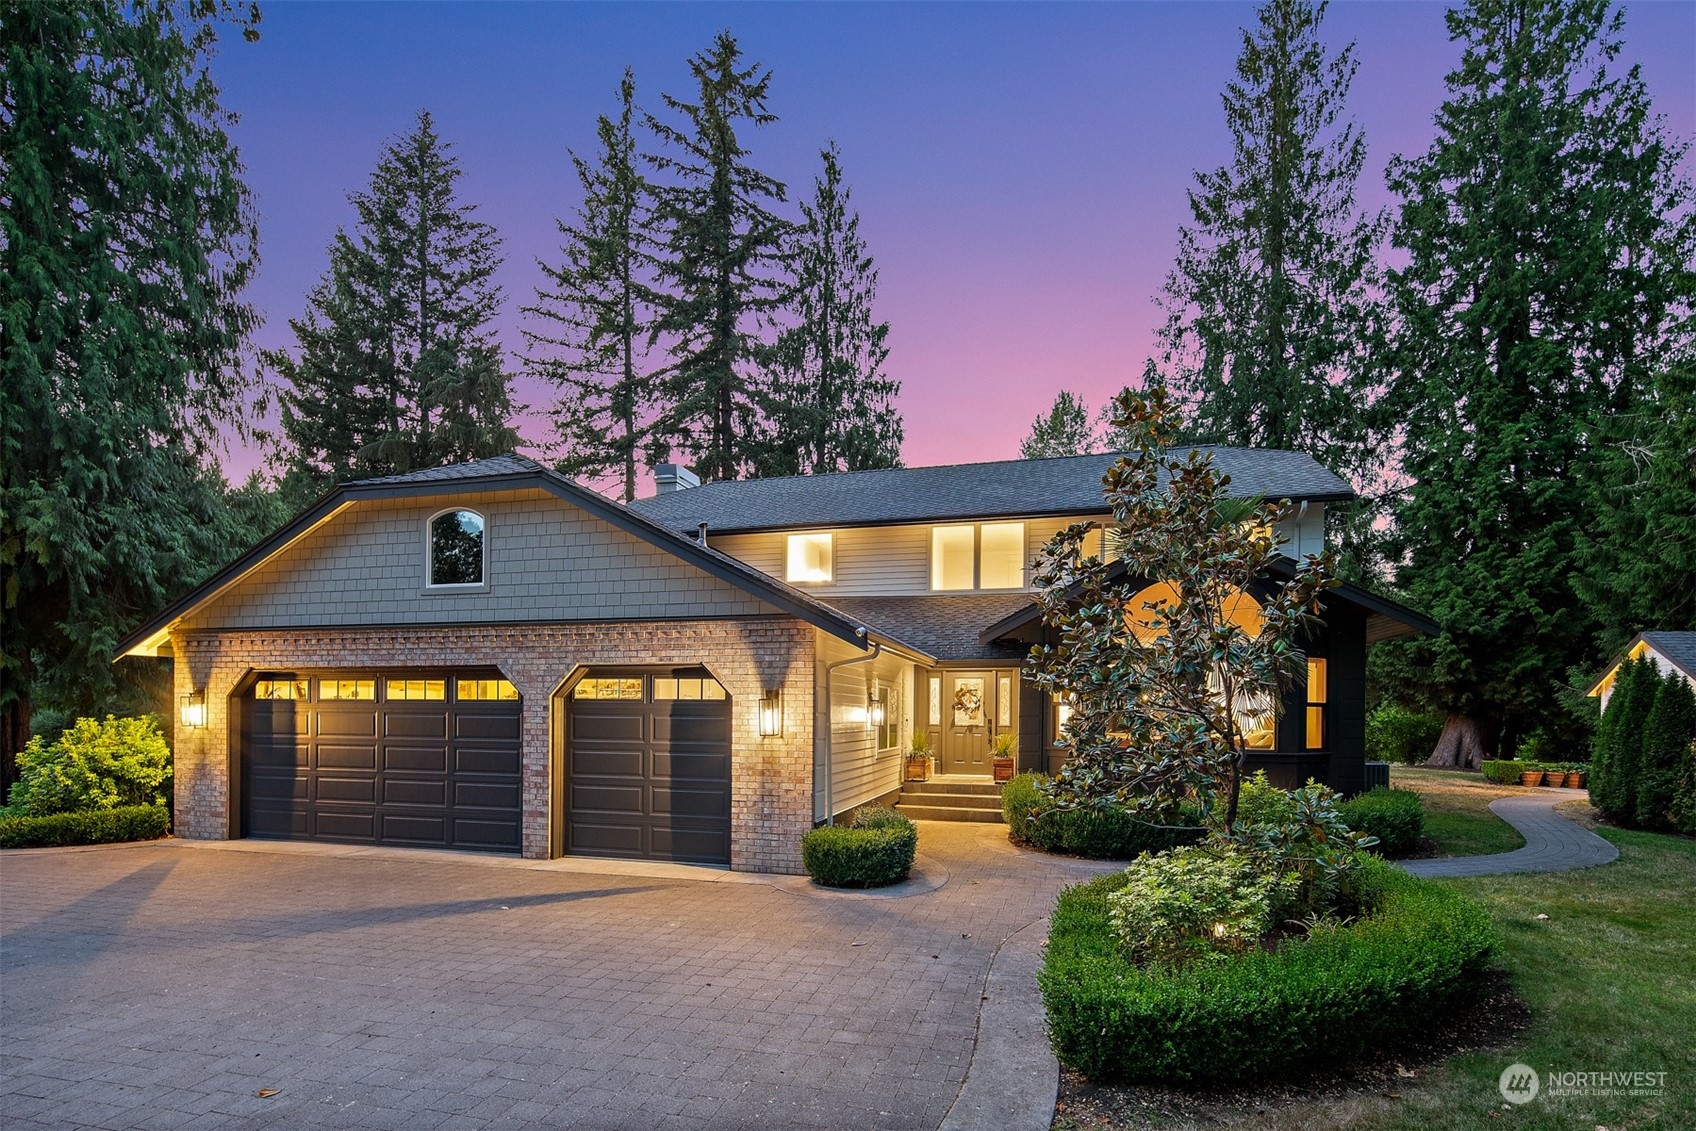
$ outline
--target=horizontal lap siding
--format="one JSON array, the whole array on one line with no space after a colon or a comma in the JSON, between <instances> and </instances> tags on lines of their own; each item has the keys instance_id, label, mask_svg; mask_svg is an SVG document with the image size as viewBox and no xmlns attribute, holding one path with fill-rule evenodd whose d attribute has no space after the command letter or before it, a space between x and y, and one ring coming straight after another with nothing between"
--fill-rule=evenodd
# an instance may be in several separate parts
<instances>
[{"instance_id":1,"label":"horizontal lap siding","mask_svg":"<svg viewBox=\"0 0 1696 1131\"><path fill-rule=\"evenodd\" d=\"M715 617L771 613L773 608L728 583L543 491L527 490L360 503L340 513L186 618L182 630L406 624L434 624ZM425 527L431 515L456 505L485 515L489 551L488 590L460 592L425 591Z\"/></svg>"},{"instance_id":2,"label":"horizontal lap siding","mask_svg":"<svg viewBox=\"0 0 1696 1131\"><path fill-rule=\"evenodd\" d=\"M830 672L830 720L823 719L826 700L823 688L828 663L861 657L867 653L820 634L817 638L819 692L815 701L819 716L814 733L820 738L816 751L814 815L817 821L826 818L824 757L831 757L829 780L832 802L828 812L838 814L901 788L902 756L911 732L912 664L885 654L872 662L845 665ZM899 690L902 740L894 751L878 751L875 744L876 732L867 722L867 706L873 677L881 687L895 687ZM822 739L826 732L831 737L827 747Z\"/></svg>"}]
</instances>

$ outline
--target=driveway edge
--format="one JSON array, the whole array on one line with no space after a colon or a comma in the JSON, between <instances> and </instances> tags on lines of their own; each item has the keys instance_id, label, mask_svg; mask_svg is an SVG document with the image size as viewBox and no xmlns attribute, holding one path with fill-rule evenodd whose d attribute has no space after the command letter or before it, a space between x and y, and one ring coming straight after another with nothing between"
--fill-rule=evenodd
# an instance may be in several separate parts
<instances>
[{"instance_id":1,"label":"driveway edge","mask_svg":"<svg viewBox=\"0 0 1696 1131\"><path fill-rule=\"evenodd\" d=\"M987 972L974 1051L960 1092L938 1131L1046 1131L1052 1124L1060 1071L1047 1039L1044 1011L1036 979L1047 938L1048 920L1046 916L1011 934L997 951Z\"/></svg>"}]
</instances>

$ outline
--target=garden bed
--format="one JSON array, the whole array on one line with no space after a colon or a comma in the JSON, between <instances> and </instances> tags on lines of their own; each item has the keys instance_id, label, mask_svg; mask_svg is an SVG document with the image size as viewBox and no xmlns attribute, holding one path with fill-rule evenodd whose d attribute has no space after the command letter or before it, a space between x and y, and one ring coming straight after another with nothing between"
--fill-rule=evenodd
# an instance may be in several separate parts
<instances>
[{"instance_id":1,"label":"garden bed","mask_svg":"<svg viewBox=\"0 0 1696 1131\"><path fill-rule=\"evenodd\" d=\"M1040 979L1053 1045L1062 1064L1095 1080L1215 1086L1345 1066L1431 1030L1483 997L1497 937L1485 912L1447 887L1406 875L1389 864L1363 861L1366 901L1375 911L1350 925L1323 927L1306 938L1285 940L1272 951L1257 950L1182 966L1133 966L1126 958L1110 920L1109 894L1126 883L1124 874L1109 875L1062 893L1051 921L1049 945Z\"/></svg>"}]
</instances>

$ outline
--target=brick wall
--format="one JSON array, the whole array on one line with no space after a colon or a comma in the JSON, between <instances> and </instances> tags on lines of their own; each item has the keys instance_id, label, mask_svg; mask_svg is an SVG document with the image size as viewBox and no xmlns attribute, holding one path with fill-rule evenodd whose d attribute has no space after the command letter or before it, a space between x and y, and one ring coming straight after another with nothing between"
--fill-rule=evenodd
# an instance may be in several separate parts
<instances>
[{"instance_id":1,"label":"brick wall","mask_svg":"<svg viewBox=\"0 0 1696 1131\"><path fill-rule=\"evenodd\" d=\"M176 819L179 836L221 840L232 834L230 773L239 732L239 699L232 697L250 672L305 669L494 666L517 686L523 698L523 855L535 859L548 857L561 799L557 782L551 780L551 703L560 685L580 666L706 664L732 697L731 868L744 871L801 873L799 837L811 827L814 630L792 618L768 617L750 619L548 626L234 630L173 635L177 696L204 689L208 716L205 728L177 728L175 750ZM785 718L782 736L762 739L758 732L758 706L763 688L782 687Z\"/></svg>"}]
</instances>

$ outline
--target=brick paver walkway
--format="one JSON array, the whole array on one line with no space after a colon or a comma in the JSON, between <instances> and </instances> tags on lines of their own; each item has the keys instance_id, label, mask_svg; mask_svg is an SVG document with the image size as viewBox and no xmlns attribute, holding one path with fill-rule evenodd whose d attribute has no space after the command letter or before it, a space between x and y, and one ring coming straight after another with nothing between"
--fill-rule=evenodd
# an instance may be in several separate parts
<instances>
[{"instance_id":1,"label":"brick paver walkway","mask_svg":"<svg viewBox=\"0 0 1696 1131\"><path fill-rule=\"evenodd\" d=\"M1430 877L1454 877L1502 874L1570 871L1610 863L1618 857L1618 849L1602 837L1554 812L1556 804L1589 796L1583 789L1540 789L1536 794L1498 798L1490 804L1490 809L1520 832L1527 842L1521 849L1489 855L1403 862L1402 867L1416 875Z\"/></svg>"},{"instance_id":2,"label":"brick paver walkway","mask_svg":"<svg viewBox=\"0 0 1696 1131\"><path fill-rule=\"evenodd\" d=\"M0 855L0 1117L8 1128L375 1127L427 1131L432 1128L935 1128L954 1100L972 1055L986 970L999 943L1048 911L1059 888L1102 867L1013 849L1002 827L924 822L920 854L936 890L897 898L818 892L799 882L705 882L665 870L630 876L433 853L339 853L293 846L160 843Z\"/></svg>"}]
</instances>

